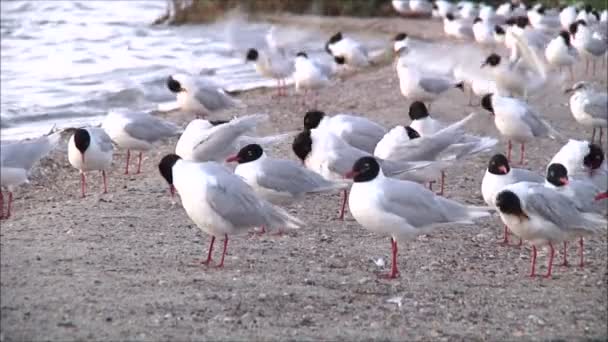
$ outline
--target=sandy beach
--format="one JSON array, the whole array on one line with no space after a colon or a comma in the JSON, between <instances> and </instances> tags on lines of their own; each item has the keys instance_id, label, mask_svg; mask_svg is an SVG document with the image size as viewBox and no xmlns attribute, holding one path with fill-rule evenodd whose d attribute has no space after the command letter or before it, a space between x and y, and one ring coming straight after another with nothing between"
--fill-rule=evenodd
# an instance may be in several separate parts
<instances>
[{"instance_id":1,"label":"sandy beach","mask_svg":"<svg viewBox=\"0 0 608 342\"><path fill-rule=\"evenodd\" d=\"M308 224L303 228L284 235L243 235L231 237L224 269L201 266L194 261L205 256L210 238L190 221L177 199L170 199L167 185L156 169L160 157L174 150L176 138L145 155L141 175L123 175L126 151L116 150L109 178L109 194L101 195L101 176L95 172L89 175L89 196L81 200L78 173L68 164L65 143L34 170L30 183L16 191L12 218L1 221L1 341L78 340L184 341L193 340L472 340L572 340L608 338L608 232L585 239L585 268L579 268L577 243L569 248L570 267L561 267L561 251L556 257L553 279L529 278L530 247L501 247L502 225L497 217L480 221L478 225L446 227L399 247L400 279L387 280L377 277L390 267L390 238L366 231L348 213L345 221L337 221L340 193L311 196L287 208ZM390 65L368 69L322 90L317 107L329 113L350 112L360 113L388 127L410 123L407 113L410 102L400 94L396 73ZM219 117L268 112L272 119L260 129L260 134L300 130L306 109L291 88L289 98L270 99L275 90L258 90L239 94L247 109L217 113ZM465 161L447 172L446 196L465 203L483 205L479 187L490 153ZM530 100L552 126L568 138L589 139L592 133L573 120L561 85L552 85L545 96ZM442 120L452 122L474 111L484 114L466 127L473 133L498 136L491 116L483 108L467 106L468 96L455 89L434 103L431 112ZM566 141L538 140L526 147L528 168L539 172ZM425 27L440 33L437 23L393 19L372 26L378 32L423 32ZM606 86L606 67L593 77L583 77L584 65L576 66L577 79L590 79ZM269 152L274 156L294 159L290 141ZM539 274L546 272L546 251L538 258ZM367 28L369 21L352 19L349 23ZM388 266L378 267L373 261L384 257ZM496 150L504 153L506 144L502 139ZM400 296L402 305L386 301Z\"/></svg>"}]
</instances>

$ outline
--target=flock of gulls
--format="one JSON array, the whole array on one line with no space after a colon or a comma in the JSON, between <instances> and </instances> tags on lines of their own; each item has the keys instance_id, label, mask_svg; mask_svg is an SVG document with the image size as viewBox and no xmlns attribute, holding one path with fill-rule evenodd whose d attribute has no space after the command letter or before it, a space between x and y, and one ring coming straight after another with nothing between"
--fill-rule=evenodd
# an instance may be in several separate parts
<instances>
[{"instance_id":1,"label":"flock of gulls","mask_svg":"<svg viewBox=\"0 0 608 342\"><path fill-rule=\"evenodd\" d=\"M245 233L254 228L278 232L302 227L305 223L281 207L305 197L324 192L343 192L339 218L343 219L346 205L356 221L368 230L391 237L392 266L388 278L398 277L397 258L398 242L407 241L443 225L472 224L497 212L504 225L504 243L508 244L511 233L532 245L531 276L535 276L537 247L548 245L550 251L546 276L551 277L555 246L564 243L563 263L567 265L566 244L577 239L580 245L580 266L583 267L583 237L606 230L608 168L601 142L608 120L608 95L589 82L574 79L573 65L585 62L587 73L595 71L597 63L606 64L608 12L596 12L591 6L569 6L559 9L510 3L498 6L461 2L414 0L392 2L396 10L404 14L420 14L441 18L447 39L471 44L455 50L454 45L419 40L405 33L396 34L390 47L401 93L410 102L408 126L399 125L389 129L359 114L329 114L313 108L305 113L302 131L259 137L254 129L270 118L264 114L247 115L225 120L207 120L216 110L246 107L211 81L183 73L167 77L167 89L175 94L180 110L197 117L184 128L148 113L119 108L109 113L100 126L57 130L39 138L1 143L1 186L8 191L8 207L4 211L4 192L1 197L4 220L11 216L12 190L27 181L33 165L56 147L63 136L68 136L68 161L81 174L81 196L86 196L87 177L91 171L101 171L104 194L107 190L106 172L111 167L114 148L127 150L125 171L128 175L131 152L138 153L137 173L141 173L142 153L154 149L158 141L180 136L173 153L162 157L157 169L169 185L172 196L178 195L185 212L198 227L211 236L207 257L202 263L211 264L215 239L223 237L223 251L218 266L223 266L229 235ZM261 76L277 81L277 96L287 96L287 86L291 81L306 103L321 88L331 86L336 77L378 64L364 44L338 31L325 42L325 55L314 58L306 51L292 51L276 39L278 29L274 27L267 33L265 43L242 50L244 63L252 63ZM521 144L519 165L525 165L525 144L540 138L563 140L564 136L549 125L530 101L554 81L569 83L570 110L575 121L593 131L590 141L569 140L549 162L544 175L512 166L512 144ZM451 91L469 91L472 99L479 96L481 109L493 116L497 130L508 142L507 154L492 154L498 139L466 133L465 125L484 113L473 113L454 123L438 121L430 114L432 103ZM443 196L447 170L467 159L487 153L487 168L480 187L486 206L469 206ZM290 139L295 159L277 159L266 153L268 149ZM431 187L438 179L441 184L438 194Z\"/></svg>"}]
</instances>

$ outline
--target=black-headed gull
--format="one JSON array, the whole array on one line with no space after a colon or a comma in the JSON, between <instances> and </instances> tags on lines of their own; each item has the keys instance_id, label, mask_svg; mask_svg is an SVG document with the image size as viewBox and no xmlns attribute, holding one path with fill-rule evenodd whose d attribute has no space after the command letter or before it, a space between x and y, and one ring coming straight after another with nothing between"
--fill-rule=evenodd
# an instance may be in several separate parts
<instances>
[{"instance_id":1,"label":"black-headed gull","mask_svg":"<svg viewBox=\"0 0 608 342\"><path fill-rule=\"evenodd\" d=\"M561 71L562 67L567 67L569 69L571 81L574 79L573 66L578 60L579 56L577 49L573 47L570 41L570 34L566 31L561 31L557 37L550 41L545 50L545 58L550 65L557 68Z\"/></svg>"},{"instance_id":2,"label":"black-headed gull","mask_svg":"<svg viewBox=\"0 0 608 342\"><path fill-rule=\"evenodd\" d=\"M61 136L61 132L55 132L38 138L19 141L3 141L0 146L0 219L8 219L11 215L11 209L13 198L13 192L20 184L29 183L28 176L31 169L37 162L53 150L57 145ZM8 202L6 214L4 211L4 197L1 188L8 189Z\"/></svg>"},{"instance_id":3,"label":"black-headed gull","mask_svg":"<svg viewBox=\"0 0 608 342\"><path fill-rule=\"evenodd\" d=\"M352 146L369 153L373 153L375 147L385 134L387 130L377 123L362 116L345 114L338 114L330 116L321 111L313 110L306 113L304 117L304 129L312 130L310 129L328 130Z\"/></svg>"},{"instance_id":4,"label":"black-headed gull","mask_svg":"<svg viewBox=\"0 0 608 342\"><path fill-rule=\"evenodd\" d=\"M543 120L537 112L525 102L515 98L502 96L495 94L487 94L482 99L481 103L483 108L490 112L494 117L494 122L500 133L508 139L508 149L507 158L511 161L512 140L521 144L520 160L520 164L524 164L525 152L525 143L535 138L548 137L554 139L560 136L547 122Z\"/></svg>"},{"instance_id":5,"label":"black-headed gull","mask_svg":"<svg viewBox=\"0 0 608 342\"><path fill-rule=\"evenodd\" d=\"M494 38L494 25L492 23L485 21L482 18L476 17L473 22L472 28L475 40L475 41L483 46L493 46L496 42Z\"/></svg>"},{"instance_id":6,"label":"black-headed gull","mask_svg":"<svg viewBox=\"0 0 608 342\"><path fill-rule=\"evenodd\" d=\"M569 29L570 25L574 23L577 19L576 20L577 14L577 8L573 5L568 5L570 6L566 6L560 11L559 18L562 29L567 30Z\"/></svg>"},{"instance_id":7,"label":"black-headed gull","mask_svg":"<svg viewBox=\"0 0 608 342\"><path fill-rule=\"evenodd\" d=\"M92 127L87 128L80 128L74 129L74 133L70 138L68 144L68 160L73 167L79 170L81 177L81 191L82 197L85 197L86 191L86 172L91 171L100 170L102 174L103 186L103 193L107 193L107 187L106 172L111 166L113 151L113 147L112 140L102 128Z\"/></svg>"},{"instance_id":8,"label":"black-headed gull","mask_svg":"<svg viewBox=\"0 0 608 342\"><path fill-rule=\"evenodd\" d=\"M551 277L554 254L553 244L562 242L570 239L574 236L582 236L599 232L606 227L606 220L600 215L592 213L584 213L579 211L571 200L554 190L546 187L541 184L521 182L507 186L496 195L495 203L502 220L514 233L523 239L532 242L532 267L530 277L536 276L535 268L537 250L535 246L549 244L550 251L547 272L545 277Z\"/></svg>"},{"instance_id":9,"label":"black-headed gull","mask_svg":"<svg viewBox=\"0 0 608 342\"><path fill-rule=\"evenodd\" d=\"M591 142L594 143L596 130L599 129L599 144L602 145L603 128L608 128L608 92L597 92L589 83L582 81L576 83L564 92L568 93L572 92L569 102L571 112L575 120L582 125L593 128Z\"/></svg>"},{"instance_id":10,"label":"black-headed gull","mask_svg":"<svg viewBox=\"0 0 608 342\"><path fill-rule=\"evenodd\" d=\"M175 189L180 196L182 205L188 215L197 226L206 233L212 236L207 259L201 263L209 265L212 260L212 251L216 236L224 236L224 247L219 267L223 267L228 241L228 235L244 233L250 228L259 227L296 229L304 225L300 220L290 215L284 210L258 197L250 186L224 166L214 162L208 162L200 163L183 160L175 154L169 154L162 158L158 166L160 173L170 185L172 190Z\"/></svg>"},{"instance_id":11,"label":"black-headed gull","mask_svg":"<svg viewBox=\"0 0 608 342\"><path fill-rule=\"evenodd\" d=\"M492 207L495 207L495 202L496 194L506 186L512 184L520 182L542 183L544 181L544 177L529 170L516 168L511 168L507 159L503 154L495 154L490 160L485 173L482 179L481 188L482 197L487 204ZM504 237L502 243L508 246L509 242L509 235L508 228L505 224L504 229ZM522 241L521 239L520 239L520 246Z\"/></svg>"},{"instance_id":12,"label":"black-headed gull","mask_svg":"<svg viewBox=\"0 0 608 342\"><path fill-rule=\"evenodd\" d=\"M571 178L579 179L589 181L593 183L601 190L608 189L608 163L605 159L604 152L600 146L589 142L570 139L555 155L548 164L559 163L565 166Z\"/></svg>"},{"instance_id":13,"label":"black-headed gull","mask_svg":"<svg viewBox=\"0 0 608 342\"><path fill-rule=\"evenodd\" d=\"M410 39L406 33L401 32L401 33L396 34L393 39L393 50L395 54L403 47L409 47L410 41Z\"/></svg>"},{"instance_id":14,"label":"black-headed gull","mask_svg":"<svg viewBox=\"0 0 608 342\"><path fill-rule=\"evenodd\" d=\"M421 234L426 234L433 228L444 225L455 224L472 224L473 220L490 215L490 208L485 208L466 206L454 201L438 196L416 183L394 179L385 176L376 158L372 157L363 157L356 161L346 176L354 181L349 198L349 208L356 221L364 227L374 232L391 235L392 265L388 278L394 278L398 276L397 261L397 241L409 240Z\"/></svg>"},{"instance_id":15,"label":"black-headed gull","mask_svg":"<svg viewBox=\"0 0 608 342\"><path fill-rule=\"evenodd\" d=\"M586 57L586 73L588 73L590 60L592 60L593 64L592 74L595 75L597 59L605 54L608 48L608 43L605 41L594 36L592 30L587 27L587 23L583 20L578 20L570 25L569 31L574 39L573 39L572 43L578 50L580 54Z\"/></svg>"},{"instance_id":16,"label":"black-headed gull","mask_svg":"<svg viewBox=\"0 0 608 342\"><path fill-rule=\"evenodd\" d=\"M156 142L179 135L181 131L176 125L168 121L153 116L148 113L124 110L114 110L109 112L102 124L102 127L117 146L121 148L127 149L125 174L129 174L129 168L130 154L131 150L139 151L137 174L141 173L142 152L151 150Z\"/></svg>"},{"instance_id":17,"label":"black-headed gull","mask_svg":"<svg viewBox=\"0 0 608 342\"><path fill-rule=\"evenodd\" d=\"M242 178L263 198L274 204L285 204L301 197L306 194L330 191L347 188L348 183L331 181L327 180L317 173L305 168L295 161L268 157L260 145L256 144L251 144L242 148L237 154L226 159L226 162L237 162L238 165L233 172Z\"/></svg>"},{"instance_id":18,"label":"black-headed gull","mask_svg":"<svg viewBox=\"0 0 608 342\"><path fill-rule=\"evenodd\" d=\"M368 66L370 62L367 49L360 43L349 37L344 36L341 32L337 32L336 34L332 35L326 43L325 46L326 51L334 57L340 57L344 59L346 65L356 68L360 68Z\"/></svg>"},{"instance_id":19,"label":"black-headed gull","mask_svg":"<svg viewBox=\"0 0 608 342\"><path fill-rule=\"evenodd\" d=\"M264 50L259 50L252 48L247 51L246 60L254 63L256 71L263 77L275 79L277 82L277 96L286 95L285 83L285 79L292 75L294 68L294 62L283 53L278 51Z\"/></svg>"},{"instance_id":20,"label":"black-headed gull","mask_svg":"<svg viewBox=\"0 0 608 342\"><path fill-rule=\"evenodd\" d=\"M473 29L472 28L473 24L472 20L464 19L459 19L455 17L452 13L449 13L443 18L444 32L448 37L450 37L462 40L475 40Z\"/></svg>"},{"instance_id":21,"label":"black-headed gull","mask_svg":"<svg viewBox=\"0 0 608 342\"><path fill-rule=\"evenodd\" d=\"M329 66L323 65L312 60L308 56L305 52L298 52L295 59L295 70L293 74L293 78L295 83L295 90L297 93L304 92L303 103L306 99L306 95L309 91L314 92L329 85L331 77L334 71Z\"/></svg>"},{"instance_id":22,"label":"black-headed gull","mask_svg":"<svg viewBox=\"0 0 608 342\"><path fill-rule=\"evenodd\" d=\"M327 180L338 181L344 180L344 174L350 170L355 161L365 156L370 156L371 154L350 145L330 131L313 129L314 130L304 130L295 137L292 145L292 149L294 153L304 164L309 169L321 175ZM385 160L380 160L384 171L388 176L405 177L415 170L426 167L432 164L431 162L397 162ZM345 190L339 218L343 220L345 207L347 199L347 191Z\"/></svg>"},{"instance_id":23,"label":"black-headed gull","mask_svg":"<svg viewBox=\"0 0 608 342\"><path fill-rule=\"evenodd\" d=\"M170 75L167 81L167 86L170 91L176 94L177 104L182 111L203 117L207 116L212 112L232 107L241 106L241 102L233 98L229 95L218 85L208 80L196 79L189 75L183 74Z\"/></svg>"},{"instance_id":24,"label":"black-headed gull","mask_svg":"<svg viewBox=\"0 0 608 342\"><path fill-rule=\"evenodd\" d=\"M418 132L421 137L434 134L447 126L447 125L431 117L426 107L423 102L418 101L414 101L410 106L408 114L411 120L411 122L409 126L417 132Z\"/></svg>"}]
</instances>

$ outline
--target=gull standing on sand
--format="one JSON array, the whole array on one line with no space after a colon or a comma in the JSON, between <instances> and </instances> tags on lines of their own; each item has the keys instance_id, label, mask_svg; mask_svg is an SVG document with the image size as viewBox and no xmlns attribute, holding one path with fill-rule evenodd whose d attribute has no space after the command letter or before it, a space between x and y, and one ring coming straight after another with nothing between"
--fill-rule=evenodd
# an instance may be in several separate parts
<instances>
[{"instance_id":1,"label":"gull standing on sand","mask_svg":"<svg viewBox=\"0 0 608 342\"><path fill-rule=\"evenodd\" d=\"M31 169L38 161L50 153L57 145L61 137L61 132L55 132L38 138L11 142L3 141L0 145L0 219L8 219L11 215L11 209L13 198L13 192L20 184L29 183L28 176ZM2 192L2 188L8 189L8 202L6 214L4 211L4 196Z\"/></svg>"},{"instance_id":2,"label":"gull standing on sand","mask_svg":"<svg viewBox=\"0 0 608 342\"><path fill-rule=\"evenodd\" d=\"M544 177L531 171L517 168L511 168L507 159L503 154L496 154L491 158L486 171L483 177L481 185L481 191L484 201L490 206L496 208L495 201L497 193L508 185L520 182L541 183L544 181ZM509 235L508 228L505 224L504 229L504 237L502 242L505 246L509 244ZM522 242L521 238L519 246Z\"/></svg>"},{"instance_id":3,"label":"gull standing on sand","mask_svg":"<svg viewBox=\"0 0 608 342\"><path fill-rule=\"evenodd\" d=\"M319 63L315 63L315 61L311 60L305 52L298 52L295 59L295 70L293 74L295 85L295 90L298 94L302 89L304 93L303 103L306 99L306 94L310 91L312 92L325 87L330 83L329 79L332 74L331 70L322 67Z\"/></svg>"},{"instance_id":4,"label":"gull standing on sand","mask_svg":"<svg viewBox=\"0 0 608 342\"><path fill-rule=\"evenodd\" d=\"M180 129L174 124L168 121L158 118L146 113L124 110L115 110L109 112L102 124L102 127L112 140L118 147L127 149L125 174L129 174L129 168L130 154L131 150L139 151L137 174L141 173L142 153L151 150L156 142L179 135Z\"/></svg>"},{"instance_id":5,"label":"gull standing on sand","mask_svg":"<svg viewBox=\"0 0 608 342\"><path fill-rule=\"evenodd\" d=\"M582 125L593 128L591 142L594 143L596 130L599 129L599 144L602 145L603 128L608 128L608 92L597 92L588 82L581 81L576 83L570 88L565 90L565 93L573 92L569 101L571 113L576 121Z\"/></svg>"},{"instance_id":6,"label":"gull standing on sand","mask_svg":"<svg viewBox=\"0 0 608 342\"><path fill-rule=\"evenodd\" d=\"M392 262L391 271L387 278L396 278L398 274L397 263L397 245L398 241L410 240L419 235L428 233L433 228L444 225L459 224L473 224L473 220L490 215L489 208L466 206L454 201L438 196L416 183L394 179L385 176L377 160L372 157L363 157L356 162L345 176L354 180L349 199L349 208L356 221L364 227L374 232L391 235Z\"/></svg>"},{"instance_id":7,"label":"gull standing on sand","mask_svg":"<svg viewBox=\"0 0 608 342\"><path fill-rule=\"evenodd\" d=\"M334 57L344 58L345 65L356 68L362 68L370 65L370 60L366 48L360 43L349 37L345 37L341 32L338 32L330 37L325 46L325 51Z\"/></svg>"},{"instance_id":8,"label":"gull standing on sand","mask_svg":"<svg viewBox=\"0 0 608 342\"><path fill-rule=\"evenodd\" d=\"M604 152L600 146L586 141L581 141L570 139L555 155L548 164L559 163L565 166L569 175L573 178L592 182L602 191L608 189L608 163L605 159Z\"/></svg>"},{"instance_id":9,"label":"gull standing on sand","mask_svg":"<svg viewBox=\"0 0 608 342\"><path fill-rule=\"evenodd\" d=\"M235 155L228 158L225 162L237 162L238 165L233 172L239 176L256 191L259 196L274 204L286 204L301 197L306 194L333 191L346 188L349 184L345 182L337 182L327 180L317 173L309 170L292 160L269 158L260 145L251 144L244 147Z\"/></svg>"},{"instance_id":10,"label":"gull standing on sand","mask_svg":"<svg viewBox=\"0 0 608 342\"><path fill-rule=\"evenodd\" d=\"M569 69L571 81L574 79L573 65L578 61L579 55L577 49L570 43L570 34L566 31L561 31L557 37L550 41L545 50L545 56L548 62L551 66L556 67L561 71L562 67L567 67Z\"/></svg>"},{"instance_id":11,"label":"gull standing on sand","mask_svg":"<svg viewBox=\"0 0 608 342\"><path fill-rule=\"evenodd\" d=\"M520 164L524 164L525 156L525 143L535 138L549 137L555 140L560 134L552 128L547 122L540 118L540 115L524 101L510 97L506 97L495 94L487 94L482 99L482 107L493 115L496 127L501 134L508 139L508 147L507 158L511 161L512 140L521 144L520 157Z\"/></svg>"},{"instance_id":12,"label":"gull standing on sand","mask_svg":"<svg viewBox=\"0 0 608 342\"><path fill-rule=\"evenodd\" d=\"M294 71L294 62L283 53L276 51L270 51L272 50L265 51L252 48L247 51L246 57L246 61L254 62L256 71L263 77L275 79L277 82L277 96L286 96L286 90L285 79L289 77Z\"/></svg>"},{"instance_id":13,"label":"gull standing on sand","mask_svg":"<svg viewBox=\"0 0 608 342\"><path fill-rule=\"evenodd\" d=\"M573 202L561 194L540 184L521 182L507 186L496 195L495 203L502 220L514 233L523 239L531 242L532 246L531 277L537 276L535 270L537 251L537 246L547 244L549 245L550 251L546 277L551 277L554 254L553 244L562 242L570 239L574 236L588 235L599 232L606 227L606 220L600 215L592 213L583 213L578 210Z\"/></svg>"},{"instance_id":14,"label":"gull standing on sand","mask_svg":"<svg viewBox=\"0 0 608 342\"><path fill-rule=\"evenodd\" d=\"M330 116L321 111L314 110L306 113L304 117L304 129L310 130L315 129L324 130L328 130L343 140L349 145L372 154L377 144L382 138L387 131L384 127L362 116L343 114L339 114Z\"/></svg>"},{"instance_id":15,"label":"gull standing on sand","mask_svg":"<svg viewBox=\"0 0 608 342\"><path fill-rule=\"evenodd\" d=\"M574 39L572 43L578 50L581 55L586 56L586 67L585 72L588 73L590 60L592 60L593 64L592 74L595 75L597 58L602 57L606 52L608 48L608 43L594 36L592 31L587 27L587 23L583 20L579 20L570 25L569 31Z\"/></svg>"},{"instance_id":16,"label":"gull standing on sand","mask_svg":"<svg viewBox=\"0 0 608 342\"><path fill-rule=\"evenodd\" d=\"M212 260L213 247L216 236L224 236L224 245L221 259L217 267L223 267L228 243L228 235L244 233L250 228L259 227L295 229L301 227L303 223L283 210L258 197L250 186L245 183L242 179L220 164L213 162L198 163L184 160L174 154L169 154L162 158L158 166L161 175L180 196L182 205L190 218L201 230L212 236L207 259L202 264L209 265Z\"/></svg>"},{"instance_id":17,"label":"gull standing on sand","mask_svg":"<svg viewBox=\"0 0 608 342\"><path fill-rule=\"evenodd\" d=\"M80 128L74 129L74 133L70 138L68 144L68 160L73 167L79 170L81 177L81 193L84 199L86 192L86 172L96 170L100 170L102 175L104 194L107 193L107 185L106 172L111 166L113 151L112 140L102 128L90 127L88 128Z\"/></svg>"},{"instance_id":18,"label":"gull standing on sand","mask_svg":"<svg viewBox=\"0 0 608 342\"><path fill-rule=\"evenodd\" d=\"M241 102L231 97L218 85L208 80L194 79L192 76L183 74L170 75L167 81L167 86L170 91L176 94L177 103L181 110L188 113L195 114L196 116L205 117L216 111L233 107L242 107Z\"/></svg>"},{"instance_id":19,"label":"gull standing on sand","mask_svg":"<svg viewBox=\"0 0 608 342\"><path fill-rule=\"evenodd\" d=\"M478 17L474 19L472 28L475 40L475 41L483 46L493 46L496 42L494 38L494 26L490 23Z\"/></svg>"},{"instance_id":20,"label":"gull standing on sand","mask_svg":"<svg viewBox=\"0 0 608 342\"><path fill-rule=\"evenodd\" d=\"M444 31L447 36L455 38L461 40L475 40L473 29L472 30L473 22L466 19L456 19L452 13L448 13L443 19Z\"/></svg>"}]
</instances>

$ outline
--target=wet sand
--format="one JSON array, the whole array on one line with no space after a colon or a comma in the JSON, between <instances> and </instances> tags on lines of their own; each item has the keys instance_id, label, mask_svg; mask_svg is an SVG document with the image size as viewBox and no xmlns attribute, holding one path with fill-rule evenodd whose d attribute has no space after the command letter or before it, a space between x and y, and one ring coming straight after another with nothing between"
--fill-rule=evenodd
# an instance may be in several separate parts
<instances>
[{"instance_id":1,"label":"wet sand","mask_svg":"<svg viewBox=\"0 0 608 342\"><path fill-rule=\"evenodd\" d=\"M109 194L102 195L100 174L89 175L89 196L81 200L78 173L68 165L65 144L37 167L30 183L15 192L14 217L1 222L1 341L47 340L363 340L495 340L604 339L608 338L607 233L585 240L586 267L560 267L562 254L556 256L553 279L529 278L530 247L501 247L502 227L497 217L481 220L478 225L446 227L399 246L400 279L385 280L377 276L388 271L390 252L389 237L368 232L347 215L346 221L338 221L339 193L312 196L287 208L308 224L302 229L280 236L231 236L224 269L200 266L193 260L205 257L210 239L191 222L180 205L172 201L156 166L161 157L174 149L176 139L145 155L142 174L123 176L125 151L117 151L109 177ZM321 91L317 107L329 113L350 111L360 113L388 127L409 122L407 112L410 102L400 95L396 74L389 65L364 71ZM249 107L243 111L218 113L219 118L265 111L272 118L259 132L276 133L300 128L305 110L291 88L289 98L271 99L272 89L244 93L239 96ZM482 205L480 184L490 153L463 162L448 172L447 197L466 203ZM575 123L559 85L547 89L548 95L531 101L555 128L569 138L589 139L591 132ZM467 106L468 98L456 89L434 103L431 112L444 121L456 121L472 111L487 113L481 108ZM543 139L527 146L528 168L540 172L564 142ZM385 31L418 30L424 25L437 30L437 25L422 21L389 20ZM476 134L498 135L489 114L466 126ZM294 158L289 141L270 152L273 156ZM546 252L541 252L538 261L540 275L546 271ZM570 264L578 263L576 245L569 248ZM592 79L606 85L606 68ZM378 267L372 261L384 257L388 266ZM583 66L576 67L577 78L583 79ZM401 296L402 306L386 301ZM505 144L502 140L496 150L504 152ZM216 246L215 260L219 260L220 252ZM367 21L349 20L364 26Z\"/></svg>"}]
</instances>

